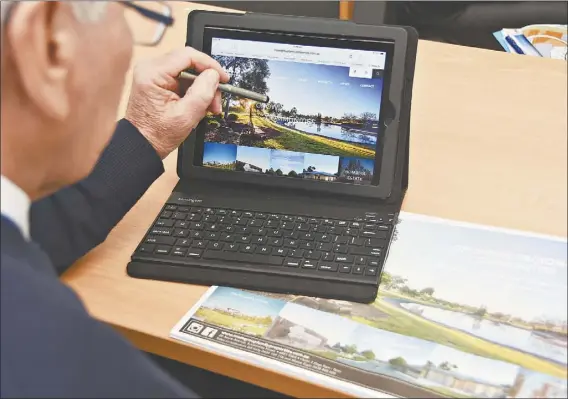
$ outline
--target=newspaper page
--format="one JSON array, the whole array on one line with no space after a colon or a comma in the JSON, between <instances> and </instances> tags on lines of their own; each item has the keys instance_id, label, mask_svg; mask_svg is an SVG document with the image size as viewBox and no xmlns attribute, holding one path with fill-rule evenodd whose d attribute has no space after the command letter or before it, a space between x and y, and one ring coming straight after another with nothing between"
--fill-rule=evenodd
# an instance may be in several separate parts
<instances>
[{"instance_id":1,"label":"newspaper page","mask_svg":"<svg viewBox=\"0 0 568 399\"><path fill-rule=\"evenodd\" d=\"M174 338L341 391L357 397L402 397L567 398L567 240L563 239L450 221L414 214L402 213L382 278L378 297L371 305L293 295L282 295L213 286L170 332Z\"/></svg>"}]
</instances>

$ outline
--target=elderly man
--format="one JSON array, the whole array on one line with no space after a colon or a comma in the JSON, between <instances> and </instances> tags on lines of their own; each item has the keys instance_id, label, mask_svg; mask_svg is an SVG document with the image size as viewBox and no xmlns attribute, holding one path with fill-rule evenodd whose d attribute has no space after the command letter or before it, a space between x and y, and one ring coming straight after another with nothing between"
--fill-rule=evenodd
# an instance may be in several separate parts
<instances>
[{"instance_id":1,"label":"elderly man","mask_svg":"<svg viewBox=\"0 0 568 399\"><path fill-rule=\"evenodd\" d=\"M1 397L191 397L195 395L172 379L109 327L91 318L74 292L59 281L57 274L105 239L109 232L163 171L162 160L180 144L208 111L220 112L219 80L226 81L228 77L219 64L206 55L188 48L183 48L135 68L133 86L125 118L116 124L115 117L132 51L133 37L124 14L153 19L158 35L149 35L154 41L171 21L167 14L150 13L132 2L9 2L2 0L1 121ZM189 66L203 72L185 94L177 95L176 75Z\"/></svg>"}]
</instances>

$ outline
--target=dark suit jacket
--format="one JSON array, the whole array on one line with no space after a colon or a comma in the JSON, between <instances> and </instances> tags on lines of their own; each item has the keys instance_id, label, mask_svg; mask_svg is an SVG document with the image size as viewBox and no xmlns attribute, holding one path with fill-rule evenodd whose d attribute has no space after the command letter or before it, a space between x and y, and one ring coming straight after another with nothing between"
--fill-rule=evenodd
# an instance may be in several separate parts
<instances>
[{"instance_id":1,"label":"dark suit jacket","mask_svg":"<svg viewBox=\"0 0 568 399\"><path fill-rule=\"evenodd\" d=\"M26 242L14 224L6 218L1 219L1 372L0 392L2 397L195 397L153 364L149 359L108 326L91 318L74 292L60 282L57 276L76 260L104 240L110 231L163 171L162 162L148 142L129 122L121 120L111 141L91 175L84 180L32 205L31 214L31 233L35 243Z\"/></svg>"}]
</instances>

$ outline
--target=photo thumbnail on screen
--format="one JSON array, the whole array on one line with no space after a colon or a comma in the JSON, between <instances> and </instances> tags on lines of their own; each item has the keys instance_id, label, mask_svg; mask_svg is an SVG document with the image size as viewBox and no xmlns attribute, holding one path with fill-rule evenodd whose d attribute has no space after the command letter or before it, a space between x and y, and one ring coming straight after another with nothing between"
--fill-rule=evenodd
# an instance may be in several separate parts
<instances>
[{"instance_id":1,"label":"photo thumbnail on screen","mask_svg":"<svg viewBox=\"0 0 568 399\"><path fill-rule=\"evenodd\" d=\"M222 93L222 114L208 115L204 121L204 147L203 166L235 171L335 182L370 184L373 176L375 154L380 132L379 119L383 86L383 74L386 52L329 48L218 38L213 38L211 54L227 71L231 77L230 84L270 96L270 102L263 104Z\"/></svg>"}]
</instances>

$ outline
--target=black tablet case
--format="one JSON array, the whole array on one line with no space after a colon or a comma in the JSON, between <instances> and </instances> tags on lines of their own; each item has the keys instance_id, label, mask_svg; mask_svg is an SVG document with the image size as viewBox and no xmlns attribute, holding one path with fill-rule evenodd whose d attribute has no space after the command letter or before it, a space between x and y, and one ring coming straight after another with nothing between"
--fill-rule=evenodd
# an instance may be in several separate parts
<instances>
[{"instance_id":1,"label":"black tablet case","mask_svg":"<svg viewBox=\"0 0 568 399\"><path fill-rule=\"evenodd\" d=\"M395 205L400 210L409 182L409 164L410 122L413 83L418 41L418 34L414 28L397 26L406 30L407 34L407 43L405 59L404 83L402 100L400 108L397 153L396 158L393 183L391 194L388 199L384 200L385 204ZM248 26L247 21L263 21L269 31L271 26L280 26L287 21L291 24L296 23L300 20L304 23L311 22L331 24L336 26L337 35L341 36L346 25L362 25L354 22L320 18L275 15L259 13L221 13L212 11L196 10L189 13L186 41L185 46L191 46L192 20L203 14L217 14L230 15L239 17L244 30ZM183 150L184 146L180 146L178 151L177 172L180 179L184 178L182 163L184 157Z\"/></svg>"}]
</instances>

